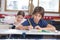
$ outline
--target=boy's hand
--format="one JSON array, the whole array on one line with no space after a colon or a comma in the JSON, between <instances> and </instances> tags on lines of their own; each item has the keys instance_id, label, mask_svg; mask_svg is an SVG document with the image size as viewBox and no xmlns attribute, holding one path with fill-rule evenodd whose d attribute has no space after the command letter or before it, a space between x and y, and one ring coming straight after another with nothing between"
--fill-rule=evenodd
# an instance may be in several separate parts
<instances>
[{"instance_id":1,"label":"boy's hand","mask_svg":"<svg viewBox=\"0 0 60 40\"><path fill-rule=\"evenodd\" d=\"M32 27L34 26L29 25L31 26L28 26L28 28L29 30L34 28Z\"/></svg>"},{"instance_id":2,"label":"boy's hand","mask_svg":"<svg viewBox=\"0 0 60 40\"><path fill-rule=\"evenodd\" d=\"M39 26L35 26L35 29L41 30L43 29Z\"/></svg>"}]
</instances>

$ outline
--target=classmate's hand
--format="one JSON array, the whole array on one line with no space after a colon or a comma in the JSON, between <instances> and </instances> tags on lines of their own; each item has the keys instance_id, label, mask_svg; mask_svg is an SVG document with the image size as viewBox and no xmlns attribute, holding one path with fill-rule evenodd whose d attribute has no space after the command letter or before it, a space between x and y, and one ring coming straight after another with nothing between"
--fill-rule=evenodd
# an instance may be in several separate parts
<instances>
[{"instance_id":1,"label":"classmate's hand","mask_svg":"<svg viewBox=\"0 0 60 40\"><path fill-rule=\"evenodd\" d=\"M28 28L29 30L34 28L32 27L34 26L29 25L31 26L28 26Z\"/></svg>"},{"instance_id":2,"label":"classmate's hand","mask_svg":"<svg viewBox=\"0 0 60 40\"><path fill-rule=\"evenodd\" d=\"M21 24L20 26L16 26L15 28L20 30L24 30L24 28Z\"/></svg>"},{"instance_id":3,"label":"classmate's hand","mask_svg":"<svg viewBox=\"0 0 60 40\"><path fill-rule=\"evenodd\" d=\"M14 24L17 25L22 21L17 21L17 19L15 17Z\"/></svg>"},{"instance_id":4,"label":"classmate's hand","mask_svg":"<svg viewBox=\"0 0 60 40\"><path fill-rule=\"evenodd\" d=\"M14 24L17 25L18 24L17 20L14 20Z\"/></svg>"},{"instance_id":5,"label":"classmate's hand","mask_svg":"<svg viewBox=\"0 0 60 40\"><path fill-rule=\"evenodd\" d=\"M39 26L35 26L35 29L41 30L43 29Z\"/></svg>"}]
</instances>

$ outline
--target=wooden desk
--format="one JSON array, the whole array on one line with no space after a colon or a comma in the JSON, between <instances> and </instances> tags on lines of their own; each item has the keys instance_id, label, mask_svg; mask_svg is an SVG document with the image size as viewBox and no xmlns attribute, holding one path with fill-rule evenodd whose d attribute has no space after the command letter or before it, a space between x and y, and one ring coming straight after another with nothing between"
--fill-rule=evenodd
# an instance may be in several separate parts
<instances>
[{"instance_id":1,"label":"wooden desk","mask_svg":"<svg viewBox=\"0 0 60 40\"><path fill-rule=\"evenodd\" d=\"M6 35L10 34L9 38L11 35L12 34L18 34L23 35L21 34L25 33L25 35L33 35L31 36L36 35L51 35L49 36L56 35L54 36L60 35L60 31L56 32L48 32L50 33L46 32L40 32L33 30L32 31L26 30L22 30L10 29L0 29L0 34L4 35L5 33Z\"/></svg>"},{"instance_id":2,"label":"wooden desk","mask_svg":"<svg viewBox=\"0 0 60 40\"><path fill-rule=\"evenodd\" d=\"M0 29L0 34L22 34L23 33L35 35L60 35L60 31L56 32L48 32L50 33L46 32L41 32L35 31L31 30L33 31L26 30L22 30L10 29Z\"/></svg>"},{"instance_id":3,"label":"wooden desk","mask_svg":"<svg viewBox=\"0 0 60 40\"><path fill-rule=\"evenodd\" d=\"M59 19L52 19L55 21L60 21L60 17Z\"/></svg>"}]
</instances>

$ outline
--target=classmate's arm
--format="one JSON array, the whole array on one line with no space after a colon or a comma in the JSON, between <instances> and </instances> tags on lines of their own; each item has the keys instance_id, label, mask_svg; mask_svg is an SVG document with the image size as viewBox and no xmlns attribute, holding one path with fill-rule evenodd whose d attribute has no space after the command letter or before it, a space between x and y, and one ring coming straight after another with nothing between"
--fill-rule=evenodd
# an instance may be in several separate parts
<instances>
[{"instance_id":1,"label":"classmate's arm","mask_svg":"<svg viewBox=\"0 0 60 40\"><path fill-rule=\"evenodd\" d=\"M26 26L18 25L20 26L16 26L15 29L23 30L27 30L29 28Z\"/></svg>"},{"instance_id":2,"label":"classmate's arm","mask_svg":"<svg viewBox=\"0 0 60 40\"><path fill-rule=\"evenodd\" d=\"M48 23L47 27L41 29L46 30L55 31L56 29L53 25L49 24Z\"/></svg>"},{"instance_id":3,"label":"classmate's arm","mask_svg":"<svg viewBox=\"0 0 60 40\"><path fill-rule=\"evenodd\" d=\"M31 26L27 26L19 25L20 26L16 26L15 29L23 30L27 30L32 29L34 28L30 25Z\"/></svg>"}]
</instances>

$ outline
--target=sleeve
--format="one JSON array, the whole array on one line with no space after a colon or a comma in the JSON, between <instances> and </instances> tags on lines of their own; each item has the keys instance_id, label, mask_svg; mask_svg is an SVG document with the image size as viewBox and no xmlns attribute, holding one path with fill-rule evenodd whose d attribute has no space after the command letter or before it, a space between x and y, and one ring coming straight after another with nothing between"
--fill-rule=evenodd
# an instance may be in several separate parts
<instances>
[{"instance_id":1,"label":"sleeve","mask_svg":"<svg viewBox=\"0 0 60 40\"><path fill-rule=\"evenodd\" d=\"M42 21L43 27L47 27L48 24L47 21L44 20Z\"/></svg>"},{"instance_id":2,"label":"sleeve","mask_svg":"<svg viewBox=\"0 0 60 40\"><path fill-rule=\"evenodd\" d=\"M30 25L27 19L26 21L21 24L24 26L29 26Z\"/></svg>"},{"instance_id":3,"label":"sleeve","mask_svg":"<svg viewBox=\"0 0 60 40\"><path fill-rule=\"evenodd\" d=\"M4 19L4 23L11 24L13 24L14 23L15 17L11 16L6 16Z\"/></svg>"},{"instance_id":4,"label":"sleeve","mask_svg":"<svg viewBox=\"0 0 60 40\"><path fill-rule=\"evenodd\" d=\"M23 19L21 22L21 24L27 20L28 19Z\"/></svg>"}]
</instances>

